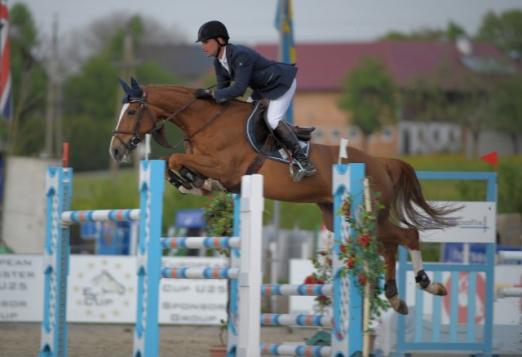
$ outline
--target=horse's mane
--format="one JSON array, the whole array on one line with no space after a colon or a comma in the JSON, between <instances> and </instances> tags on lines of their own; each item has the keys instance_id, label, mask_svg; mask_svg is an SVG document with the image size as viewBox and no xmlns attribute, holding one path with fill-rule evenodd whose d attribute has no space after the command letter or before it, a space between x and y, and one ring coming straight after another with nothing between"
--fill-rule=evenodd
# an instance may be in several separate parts
<instances>
[{"instance_id":1,"label":"horse's mane","mask_svg":"<svg viewBox=\"0 0 522 357\"><path fill-rule=\"evenodd\" d=\"M186 87L177 85L165 84L151 84L144 87L145 91L148 91L150 89L159 91L164 90L180 91L184 94L193 94L196 89L194 88ZM234 99L230 102L235 105L244 106L248 105L248 106L252 107L252 103L247 102L243 100L238 99ZM205 100L208 104L216 106L222 105L210 100Z\"/></svg>"}]
</instances>

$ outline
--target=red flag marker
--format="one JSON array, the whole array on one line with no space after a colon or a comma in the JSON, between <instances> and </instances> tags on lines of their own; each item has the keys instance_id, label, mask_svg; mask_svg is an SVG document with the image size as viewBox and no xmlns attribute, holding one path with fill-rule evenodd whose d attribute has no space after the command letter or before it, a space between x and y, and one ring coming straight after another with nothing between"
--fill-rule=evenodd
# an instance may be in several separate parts
<instances>
[{"instance_id":1,"label":"red flag marker","mask_svg":"<svg viewBox=\"0 0 522 357\"><path fill-rule=\"evenodd\" d=\"M497 152L495 151L488 153L480 157L481 160L487 163L496 167L498 163L498 159Z\"/></svg>"},{"instance_id":2,"label":"red flag marker","mask_svg":"<svg viewBox=\"0 0 522 357\"><path fill-rule=\"evenodd\" d=\"M62 148L62 167L68 167L69 161L69 144L68 142L64 142Z\"/></svg>"}]
</instances>

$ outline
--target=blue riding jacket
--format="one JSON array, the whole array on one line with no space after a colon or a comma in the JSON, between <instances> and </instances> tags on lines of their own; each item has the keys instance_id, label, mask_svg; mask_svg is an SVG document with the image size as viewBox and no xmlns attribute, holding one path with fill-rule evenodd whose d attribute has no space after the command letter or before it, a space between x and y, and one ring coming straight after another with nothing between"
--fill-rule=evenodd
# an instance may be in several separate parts
<instances>
[{"instance_id":1,"label":"blue riding jacket","mask_svg":"<svg viewBox=\"0 0 522 357\"><path fill-rule=\"evenodd\" d=\"M217 86L214 92L214 97L217 102L224 102L235 98L244 94L248 87L253 88L252 99L257 100L264 98L269 99L276 99L283 95L290 87L297 73L297 68L293 65L278 62L267 59L255 51L245 46L228 44L226 47L226 58L230 69L230 73L223 67L217 58L214 61L214 66L217 79Z\"/></svg>"}]
</instances>

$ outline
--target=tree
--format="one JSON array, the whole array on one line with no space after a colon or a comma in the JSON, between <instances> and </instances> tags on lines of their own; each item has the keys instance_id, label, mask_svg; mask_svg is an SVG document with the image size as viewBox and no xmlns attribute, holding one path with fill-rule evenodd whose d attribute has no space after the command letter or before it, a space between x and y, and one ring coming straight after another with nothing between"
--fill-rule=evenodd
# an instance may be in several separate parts
<instances>
[{"instance_id":1,"label":"tree","mask_svg":"<svg viewBox=\"0 0 522 357\"><path fill-rule=\"evenodd\" d=\"M449 40L454 41L455 41L460 37L467 36L467 34L463 27L452 21L450 21L447 26L446 31L446 36Z\"/></svg>"},{"instance_id":2,"label":"tree","mask_svg":"<svg viewBox=\"0 0 522 357\"><path fill-rule=\"evenodd\" d=\"M353 70L348 75L343 85L343 91L338 104L341 109L350 113L352 119L351 124L355 125L360 128L363 134L363 149L367 151L367 139L373 133L381 129L384 124L395 121L395 86L390 76L384 68L382 64L376 60L371 58L365 60Z\"/></svg>"},{"instance_id":3,"label":"tree","mask_svg":"<svg viewBox=\"0 0 522 357\"><path fill-rule=\"evenodd\" d=\"M475 157L478 155L478 141L481 133L489 124L493 115L492 101L490 95L494 87L494 81L489 77L470 72L456 72L446 66L442 65L432 75L417 80L412 83L411 87L403 91L401 98L403 105L403 112L405 117L416 121L433 122L446 122L458 124L470 134L471 144L471 155Z\"/></svg>"},{"instance_id":4,"label":"tree","mask_svg":"<svg viewBox=\"0 0 522 357\"><path fill-rule=\"evenodd\" d=\"M391 31L387 33L383 36L378 39L381 40L393 40L406 41L404 40L413 41L428 41L439 40L444 39L445 35L444 31L439 29L423 28L422 29L418 29L408 33L397 31Z\"/></svg>"},{"instance_id":5,"label":"tree","mask_svg":"<svg viewBox=\"0 0 522 357\"><path fill-rule=\"evenodd\" d=\"M117 114L115 108L117 103L121 103L117 79L121 72L123 43L126 34L130 32L133 42L137 43L142 39L148 38L145 27L138 16L128 18L128 23L117 23L118 27L106 31L113 36L104 40L105 47L86 59L77 72L67 78L64 84L64 110L65 134L73 147L71 151L71 164L78 170L85 170L104 169L108 167L110 158L107 152L112 130L114 129ZM174 83L178 82L174 75L166 72L153 62L134 63L136 77L143 83Z\"/></svg>"},{"instance_id":6,"label":"tree","mask_svg":"<svg viewBox=\"0 0 522 357\"><path fill-rule=\"evenodd\" d=\"M518 141L518 136L522 134L522 77L519 75L508 80L500 85L498 89L493 93L494 121L492 122L495 129L508 135L511 139L514 153L518 154L520 149Z\"/></svg>"},{"instance_id":7,"label":"tree","mask_svg":"<svg viewBox=\"0 0 522 357\"><path fill-rule=\"evenodd\" d=\"M449 21L445 30L444 29L424 28L417 29L410 32L409 33L397 31L391 31L387 33L383 36L378 39L382 40L414 41L432 41L447 40L454 41L458 38L462 36L467 36L466 32L463 27L452 21Z\"/></svg>"},{"instance_id":8,"label":"tree","mask_svg":"<svg viewBox=\"0 0 522 357\"><path fill-rule=\"evenodd\" d=\"M522 10L516 9L512 9L504 12L497 16L494 12L488 12L483 18L476 37L479 40L491 42L499 48L515 58L522 58Z\"/></svg>"},{"instance_id":9,"label":"tree","mask_svg":"<svg viewBox=\"0 0 522 357\"><path fill-rule=\"evenodd\" d=\"M44 139L44 122L46 86L47 76L43 64L34 54L38 45L38 35L30 10L23 4L17 3L10 9L10 29L9 34L11 54L11 72L12 78L14 111L12 119L9 141L10 139L10 153L28 155L35 154L42 150Z\"/></svg>"}]
</instances>

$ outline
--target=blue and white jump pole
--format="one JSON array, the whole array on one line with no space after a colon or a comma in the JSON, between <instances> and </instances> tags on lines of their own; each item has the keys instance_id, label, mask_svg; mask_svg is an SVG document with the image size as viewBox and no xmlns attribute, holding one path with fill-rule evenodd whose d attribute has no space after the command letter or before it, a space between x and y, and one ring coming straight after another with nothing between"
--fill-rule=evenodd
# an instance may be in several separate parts
<instances>
[{"instance_id":1,"label":"blue and white jump pole","mask_svg":"<svg viewBox=\"0 0 522 357\"><path fill-rule=\"evenodd\" d=\"M162 202L164 182L164 161L154 161L142 161L140 167L140 195L141 205L140 209L95 210L87 211L70 211L72 192L72 178L73 172L72 168L54 167L48 169L46 181L47 212L45 249L44 254L44 315L41 328L41 341L39 357L67 357L67 327L66 314L67 282L70 250L69 237L69 226L73 223L92 221L140 221L140 239L145 242L151 242L158 245L159 251L162 213ZM158 281L144 282L140 280L143 285L142 290L144 299L157 299ZM150 269L147 265L147 257L139 256L138 275ZM147 322L147 318L155 317L139 315ZM149 330L154 334L154 326Z\"/></svg>"}]
</instances>

